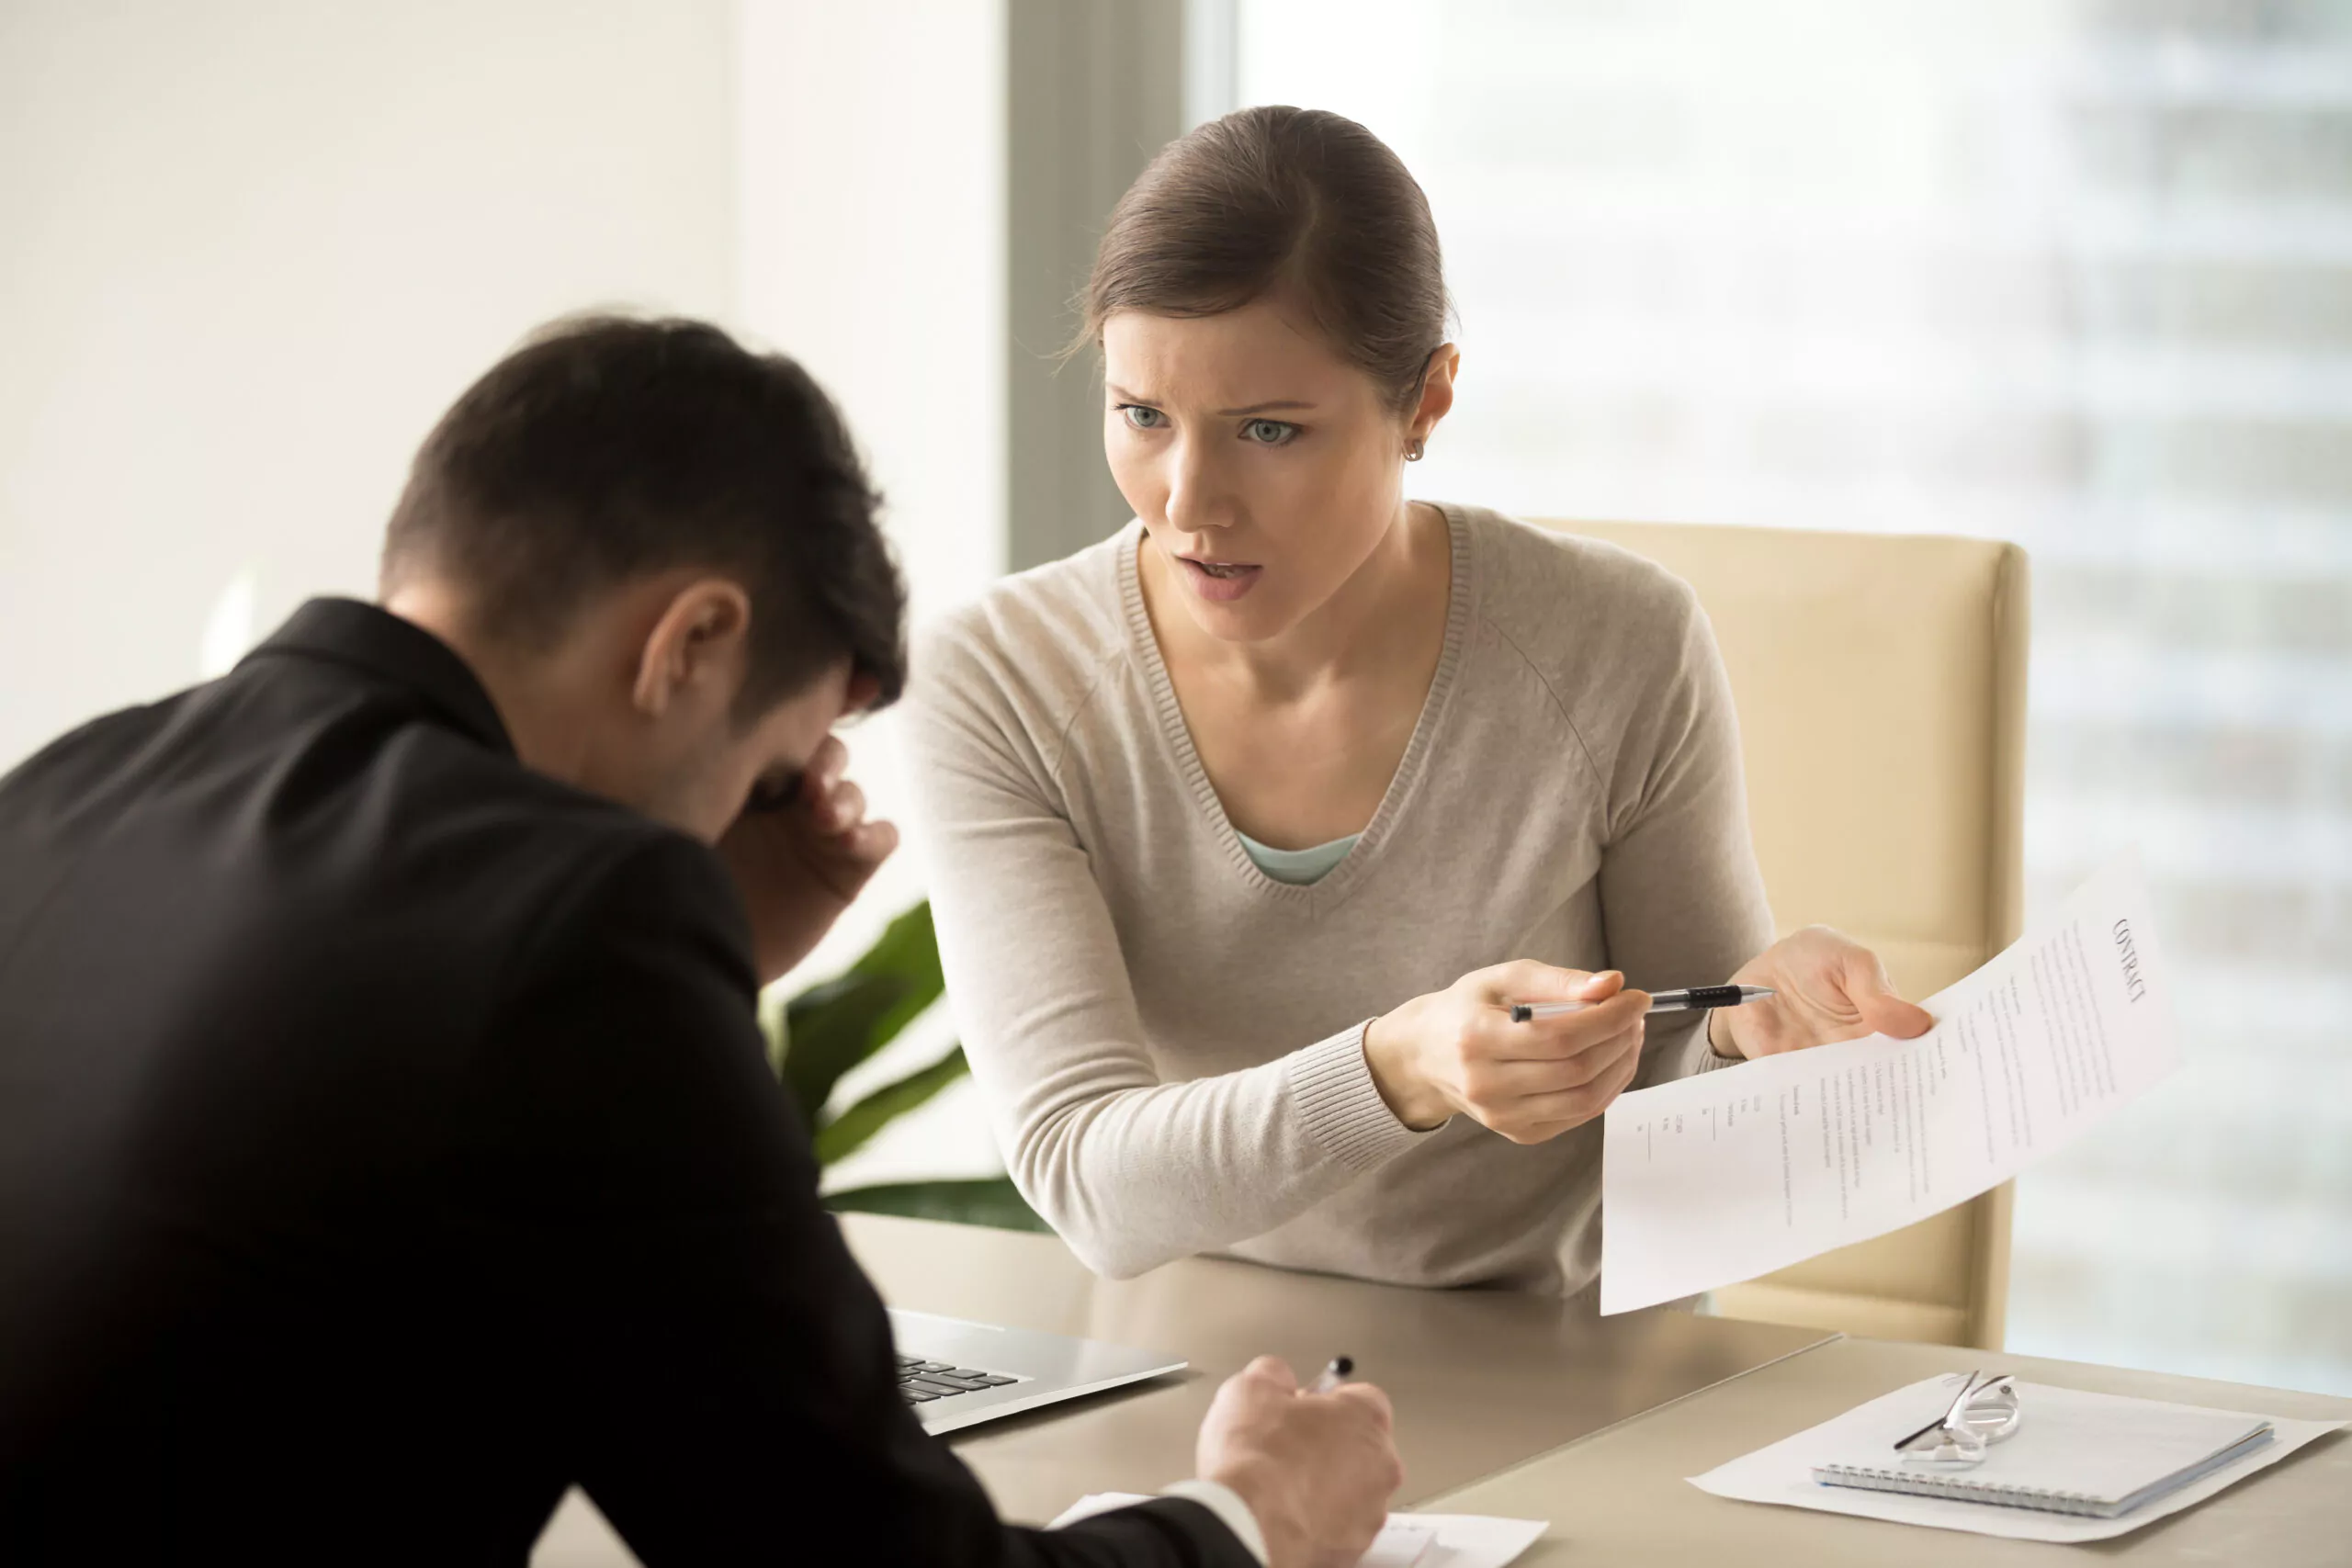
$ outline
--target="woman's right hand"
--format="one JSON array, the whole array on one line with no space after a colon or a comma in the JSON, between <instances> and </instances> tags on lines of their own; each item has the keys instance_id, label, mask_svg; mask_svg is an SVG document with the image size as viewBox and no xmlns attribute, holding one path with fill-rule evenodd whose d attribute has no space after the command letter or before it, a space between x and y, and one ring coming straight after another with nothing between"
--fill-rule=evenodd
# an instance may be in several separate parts
<instances>
[{"instance_id":1,"label":"woman's right hand","mask_svg":"<svg viewBox=\"0 0 2352 1568\"><path fill-rule=\"evenodd\" d=\"M1375 1083L1389 1108L1410 1128L1431 1129L1455 1114L1466 1114L1517 1144L1537 1144L1599 1116L1630 1083L1639 1067L1649 994L1623 988L1623 976L1614 970L1593 974L1519 960L1473 972L1442 991L1419 996L1365 1027L1363 1051ZM1512 1002L1586 1001L1584 1010L1512 1022L1508 1010Z\"/></svg>"}]
</instances>

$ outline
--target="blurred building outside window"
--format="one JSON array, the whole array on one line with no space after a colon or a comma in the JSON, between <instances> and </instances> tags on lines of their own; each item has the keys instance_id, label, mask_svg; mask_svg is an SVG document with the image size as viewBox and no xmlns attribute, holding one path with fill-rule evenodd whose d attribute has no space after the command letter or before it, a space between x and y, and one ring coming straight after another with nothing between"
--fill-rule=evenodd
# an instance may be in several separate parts
<instances>
[{"instance_id":1,"label":"blurred building outside window","mask_svg":"<svg viewBox=\"0 0 2352 1568\"><path fill-rule=\"evenodd\" d=\"M2142 846L2179 978L2187 1067L2154 1095L2019 1181L2008 1344L2018 1350L2352 1393L2352 11L2340 5L2183 0L1546 0L1543 3L1241 0L1234 9L1233 102L1288 102L1346 112L1391 142L1429 191L1445 247L1465 359L1459 405L1414 477L1418 492L1527 514L1971 534L2018 540L2034 558L2027 844L2030 918L2112 852Z\"/></svg>"}]
</instances>

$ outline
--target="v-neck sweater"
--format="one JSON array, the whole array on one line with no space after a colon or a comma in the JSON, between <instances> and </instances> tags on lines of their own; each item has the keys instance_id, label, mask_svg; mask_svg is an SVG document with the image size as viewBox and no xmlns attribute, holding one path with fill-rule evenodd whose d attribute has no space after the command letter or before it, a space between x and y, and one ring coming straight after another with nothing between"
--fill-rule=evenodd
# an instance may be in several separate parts
<instances>
[{"instance_id":1,"label":"v-neck sweater","mask_svg":"<svg viewBox=\"0 0 2352 1568\"><path fill-rule=\"evenodd\" d=\"M1140 524L1057 562L1006 579L919 637L907 705L910 764L949 1002L1014 1182L1086 1263L1116 1278L1202 1251L1404 1284L1587 1292L1600 1267L1600 1121L1522 1146L1461 1115L1428 1132L1404 1126L1382 1100L1363 1052L1367 1021L1471 971L1518 957L1590 971L1616 967L1645 989L1721 981L1770 942L1772 927L1748 835L1736 715L1713 636L1689 586L1629 551L1447 504L1453 575L1441 657L1421 712L1389 787L1351 852L1324 878L1301 886L1269 879L1250 858L1196 753L1146 611L1136 570ZM1714 1066L1696 1016L1653 1019L1636 1088Z\"/></svg>"}]
</instances>

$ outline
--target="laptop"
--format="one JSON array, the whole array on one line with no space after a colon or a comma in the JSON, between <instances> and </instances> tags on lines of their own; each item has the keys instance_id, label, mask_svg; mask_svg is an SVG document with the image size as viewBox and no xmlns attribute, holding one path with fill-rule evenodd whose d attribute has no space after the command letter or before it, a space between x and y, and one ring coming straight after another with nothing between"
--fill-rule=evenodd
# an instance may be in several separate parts
<instances>
[{"instance_id":1,"label":"laptop","mask_svg":"<svg viewBox=\"0 0 2352 1568\"><path fill-rule=\"evenodd\" d=\"M1186 1369L1182 1359L1089 1340L999 1326L892 1308L888 1314L898 1353L900 1390L927 1431L937 1434Z\"/></svg>"}]
</instances>

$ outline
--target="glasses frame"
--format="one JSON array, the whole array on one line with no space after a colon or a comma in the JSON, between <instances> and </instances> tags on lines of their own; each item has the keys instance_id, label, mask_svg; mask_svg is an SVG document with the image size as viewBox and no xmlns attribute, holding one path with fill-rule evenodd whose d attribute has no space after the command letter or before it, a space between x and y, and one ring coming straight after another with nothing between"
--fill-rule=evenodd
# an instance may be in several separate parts
<instances>
[{"instance_id":1,"label":"glasses frame","mask_svg":"<svg viewBox=\"0 0 2352 1568\"><path fill-rule=\"evenodd\" d=\"M1983 1463L1989 1446L2012 1437L2022 1420L2021 1404L2010 1372L1985 1374L1973 1371L1962 1378L1962 1388L1939 1417L1894 1443L1905 1464L1923 1469L1966 1470Z\"/></svg>"}]
</instances>

